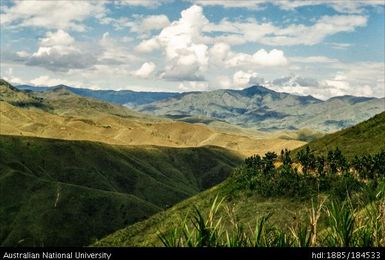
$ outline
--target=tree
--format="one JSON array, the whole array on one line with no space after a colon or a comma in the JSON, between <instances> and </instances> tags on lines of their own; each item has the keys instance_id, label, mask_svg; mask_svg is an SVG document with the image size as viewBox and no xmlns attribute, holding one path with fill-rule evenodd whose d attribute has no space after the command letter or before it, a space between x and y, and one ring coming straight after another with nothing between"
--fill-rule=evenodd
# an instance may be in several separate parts
<instances>
[{"instance_id":1,"label":"tree","mask_svg":"<svg viewBox=\"0 0 385 260\"><path fill-rule=\"evenodd\" d=\"M301 164L303 169L303 173L306 174L307 174L309 169L312 170L314 170L316 166L316 162L315 157L312 153L309 147L310 146L306 146L305 150L300 150L297 154L297 159Z\"/></svg>"},{"instance_id":2,"label":"tree","mask_svg":"<svg viewBox=\"0 0 385 260\"><path fill-rule=\"evenodd\" d=\"M319 176L324 176L325 172L324 173L325 160L324 156L318 156L315 161L316 161L315 165L316 165L317 172Z\"/></svg>"},{"instance_id":3,"label":"tree","mask_svg":"<svg viewBox=\"0 0 385 260\"><path fill-rule=\"evenodd\" d=\"M327 160L332 174L336 174L338 172L342 171L346 172L349 168L349 167L348 163L346 159L339 148L337 146L336 148L333 152L332 150L328 152Z\"/></svg>"},{"instance_id":4,"label":"tree","mask_svg":"<svg viewBox=\"0 0 385 260\"><path fill-rule=\"evenodd\" d=\"M254 155L245 159L245 163L248 168L258 169L260 170L262 169L262 165L263 163L262 158L258 155Z\"/></svg>"},{"instance_id":5,"label":"tree","mask_svg":"<svg viewBox=\"0 0 385 260\"><path fill-rule=\"evenodd\" d=\"M274 165L274 163L278 157L278 155L274 152L267 152L264 156L263 158L264 166L263 172L266 174L268 173L275 168Z\"/></svg>"},{"instance_id":6,"label":"tree","mask_svg":"<svg viewBox=\"0 0 385 260\"><path fill-rule=\"evenodd\" d=\"M281 150L281 160L283 164L283 165L288 166L290 167L292 163L292 160L290 155L290 151L286 149L285 150Z\"/></svg>"}]
</instances>

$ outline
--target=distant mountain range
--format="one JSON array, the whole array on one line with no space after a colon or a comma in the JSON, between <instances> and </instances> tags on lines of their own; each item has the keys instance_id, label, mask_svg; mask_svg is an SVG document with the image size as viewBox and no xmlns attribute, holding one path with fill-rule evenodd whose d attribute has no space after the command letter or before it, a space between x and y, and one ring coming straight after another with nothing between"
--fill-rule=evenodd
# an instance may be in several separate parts
<instances>
[{"instance_id":1,"label":"distant mountain range","mask_svg":"<svg viewBox=\"0 0 385 260\"><path fill-rule=\"evenodd\" d=\"M64 88L78 95L82 96L95 98L109 102L117 104L125 105L129 107L135 107L139 105L145 104L173 97L180 95L179 93L165 92L137 92L129 90L121 90L117 91L113 90L94 90L83 88L76 88L63 85L53 86L55 87ZM27 85L18 85L17 88L21 90L44 91L54 88L52 87L38 87Z\"/></svg>"},{"instance_id":2,"label":"distant mountain range","mask_svg":"<svg viewBox=\"0 0 385 260\"><path fill-rule=\"evenodd\" d=\"M98 98L106 101L125 105L138 111L154 115L164 116L183 121L192 122L191 118L204 118L203 123L208 119L223 121L241 126L265 131L294 130L305 128L310 128L330 132L351 126L367 119L385 110L385 98L345 96L334 97L325 101L317 99L311 96L301 96L278 92L261 86L254 86L241 90L231 90L231 89L202 92L169 93L165 92L146 92L99 90L81 89L62 86L74 93L84 96ZM23 90L43 91L49 89L24 85L16 87Z\"/></svg>"}]
</instances>

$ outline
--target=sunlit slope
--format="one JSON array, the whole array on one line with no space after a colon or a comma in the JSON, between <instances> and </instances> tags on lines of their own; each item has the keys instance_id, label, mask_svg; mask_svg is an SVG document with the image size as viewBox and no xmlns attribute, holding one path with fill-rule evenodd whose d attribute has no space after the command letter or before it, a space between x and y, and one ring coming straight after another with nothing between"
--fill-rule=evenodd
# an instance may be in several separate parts
<instances>
[{"instance_id":1,"label":"sunlit slope","mask_svg":"<svg viewBox=\"0 0 385 260\"><path fill-rule=\"evenodd\" d=\"M39 92L37 98L44 109L36 106L21 106L10 102L0 101L0 134L31 136L75 140L99 141L111 144L136 145L154 145L174 147L192 147L208 145L219 146L236 151L246 156L256 153L263 153L269 150L279 151L284 147L291 149L301 146L304 142L280 137L274 134L269 134L232 129L228 127L219 129L210 128L200 124L192 124L148 116L117 105L113 105L97 100L78 96L62 88L58 88L46 93ZM0 87L8 90L12 94L13 90L3 84ZM29 96L31 95L19 91L16 93Z\"/></svg>"},{"instance_id":2,"label":"sunlit slope","mask_svg":"<svg viewBox=\"0 0 385 260\"><path fill-rule=\"evenodd\" d=\"M171 148L151 146L113 146L101 143L47 139L15 136L0 136L0 244L4 246L79 245L89 244L93 240L125 226L147 217L163 208L170 206L224 180L236 165L240 164L240 158L224 149L215 147L187 148Z\"/></svg>"},{"instance_id":3,"label":"sunlit slope","mask_svg":"<svg viewBox=\"0 0 385 260\"><path fill-rule=\"evenodd\" d=\"M310 148L319 154L326 154L328 150L333 150L337 147L345 154L349 157L353 157L356 155L362 155L375 153L379 152L383 149L385 149L385 112L378 114L368 120L351 127L345 129L325 136L308 144Z\"/></svg>"}]
</instances>

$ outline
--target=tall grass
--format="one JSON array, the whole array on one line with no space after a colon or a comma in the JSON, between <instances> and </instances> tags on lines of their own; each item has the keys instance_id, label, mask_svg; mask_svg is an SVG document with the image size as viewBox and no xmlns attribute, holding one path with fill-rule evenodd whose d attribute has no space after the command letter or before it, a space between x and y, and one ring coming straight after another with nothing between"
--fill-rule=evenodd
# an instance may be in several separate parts
<instances>
[{"instance_id":1,"label":"tall grass","mask_svg":"<svg viewBox=\"0 0 385 260\"><path fill-rule=\"evenodd\" d=\"M256 219L255 228L245 229L245 223L236 222L234 209L221 210L224 199L215 198L207 214L195 207L191 214L183 223L182 227L177 228L168 233L158 234L161 240L165 246L232 247L248 246L257 247L279 247L283 246L308 247L322 246L339 247L385 246L385 184L383 166L385 162L385 150L375 155L360 158L356 157L353 162L349 162L337 147L335 151L329 151L327 159L315 157L309 147L306 150L298 153L297 160L302 167L302 172L293 166L293 162L290 156L290 151L282 151L280 158L282 165L275 167L278 156L274 153L266 153L264 157L256 155L246 159L244 165L234 172L233 179L233 189L242 192L256 193L264 197L289 197L299 199L304 202L309 199L313 200L305 218L303 222L294 221L292 225L278 226L270 221L271 215L264 215ZM318 170L317 164L322 164L322 171Z\"/></svg>"},{"instance_id":2,"label":"tall grass","mask_svg":"<svg viewBox=\"0 0 385 260\"><path fill-rule=\"evenodd\" d=\"M258 217L254 228L245 229L244 225L234 220L235 211L227 209L222 211L224 199L215 198L209 211L205 214L197 208L183 221L182 225L165 233L158 234L164 246L169 247L316 247L320 246L339 247L385 246L385 201L384 196L385 184L378 188L376 197L368 205L367 200L363 199L355 206L349 197L344 201L330 200L323 198L318 199L316 203L312 202L307 212L307 220L303 222L298 222L286 227L279 227L270 221L271 214ZM323 217L322 230L319 229L319 222Z\"/></svg>"}]
</instances>

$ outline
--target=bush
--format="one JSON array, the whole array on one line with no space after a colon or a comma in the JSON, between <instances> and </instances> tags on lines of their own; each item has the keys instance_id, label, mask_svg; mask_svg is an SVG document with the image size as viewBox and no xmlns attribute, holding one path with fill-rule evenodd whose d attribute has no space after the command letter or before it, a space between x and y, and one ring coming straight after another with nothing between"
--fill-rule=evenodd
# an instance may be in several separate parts
<instances>
[{"instance_id":1,"label":"bush","mask_svg":"<svg viewBox=\"0 0 385 260\"><path fill-rule=\"evenodd\" d=\"M358 192L362 187L362 183L360 182L352 176L350 175L345 175L337 177L332 180L330 189L329 193L333 196L337 198L343 200L346 196L350 196L353 192Z\"/></svg>"}]
</instances>

